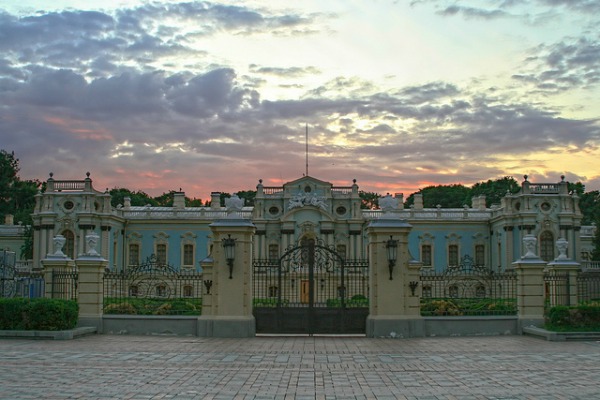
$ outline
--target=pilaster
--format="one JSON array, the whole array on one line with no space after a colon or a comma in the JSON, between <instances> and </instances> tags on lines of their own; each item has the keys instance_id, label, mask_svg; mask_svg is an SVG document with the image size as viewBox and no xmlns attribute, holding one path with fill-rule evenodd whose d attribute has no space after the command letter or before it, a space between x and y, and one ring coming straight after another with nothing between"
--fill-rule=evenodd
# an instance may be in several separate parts
<instances>
[{"instance_id":1,"label":"pilaster","mask_svg":"<svg viewBox=\"0 0 600 400\"><path fill-rule=\"evenodd\" d=\"M224 337L253 337L255 333L255 320L253 315L252 292L252 241L255 230L255 226L248 219L234 218L236 216L217 221L210 225L212 231L213 243L210 261L203 265L205 276L203 280L210 281L210 295L206 296L207 304L203 304L203 312L198 321L198 332L199 336ZM233 260L227 260L224 245L226 240L233 240L234 246L234 256Z\"/></svg>"},{"instance_id":2,"label":"pilaster","mask_svg":"<svg viewBox=\"0 0 600 400\"><path fill-rule=\"evenodd\" d=\"M423 321L420 315L420 293L419 270L422 264L413 260L408 250L408 235L412 228L409 223L396 217L393 212L386 212L380 219L374 220L370 223L367 229L369 237L370 289L370 308L367 320L367 337L412 337L424 335ZM397 241L397 258L390 274L390 262L387 249L389 240Z\"/></svg>"}]
</instances>

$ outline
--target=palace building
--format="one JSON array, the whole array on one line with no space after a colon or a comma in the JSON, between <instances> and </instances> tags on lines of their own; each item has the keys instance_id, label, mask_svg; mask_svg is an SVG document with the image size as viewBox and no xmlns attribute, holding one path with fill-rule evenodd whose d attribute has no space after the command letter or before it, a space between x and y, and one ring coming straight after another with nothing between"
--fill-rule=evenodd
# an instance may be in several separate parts
<instances>
[{"instance_id":1,"label":"palace building","mask_svg":"<svg viewBox=\"0 0 600 400\"><path fill-rule=\"evenodd\" d=\"M374 210L362 209L357 182L341 187L307 175L278 187L266 186L259 180L254 207L241 207L238 217L250 220L255 227L252 248L254 260L277 260L289 248L307 240L316 241L335 250L343 259L355 262L368 259L368 242L367 227L371 221L388 213L409 223L408 246L411 257L432 271L443 271L450 266L457 265L464 256L470 256L475 264L497 272L504 271L524 254L523 239L527 233L537 237L538 253L543 260L551 261L557 256L556 241L563 238L568 242L567 255L571 260L582 262L591 251L592 227L582 227L577 194L569 194L564 176L558 183L533 183L525 179L519 193L506 195L500 203L487 208L485 197L472 198L472 207L456 208L424 208L421 195L417 194L412 208L403 208L402 195L383 197L380 202L387 206ZM84 180L69 180L47 179L47 192L37 195L33 217L34 239L33 268L40 267L40 261L53 252L52 241L57 234L67 238L62 252L74 259L85 251L85 236L94 231L99 237L97 249L112 271L123 271L154 254L159 262L165 262L182 271L201 271L201 262L211 256L211 224L227 216L227 208L219 206L219 192L212 193L211 207L185 207L185 193L175 193L173 207L131 206L129 199L115 208L111 207L110 194L94 189L89 173ZM2 232L14 242L14 236L5 224Z\"/></svg>"}]
</instances>

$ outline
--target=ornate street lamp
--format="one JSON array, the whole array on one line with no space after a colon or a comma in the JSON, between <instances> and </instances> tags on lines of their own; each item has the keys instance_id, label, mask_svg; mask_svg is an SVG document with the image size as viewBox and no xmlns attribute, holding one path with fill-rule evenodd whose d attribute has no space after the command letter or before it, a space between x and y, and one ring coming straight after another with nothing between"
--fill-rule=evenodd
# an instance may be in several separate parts
<instances>
[{"instance_id":1,"label":"ornate street lamp","mask_svg":"<svg viewBox=\"0 0 600 400\"><path fill-rule=\"evenodd\" d=\"M222 239L222 243L224 250L225 254L226 262L229 267L230 274L229 279L232 279L232 273L235 256L235 247L236 243L234 238L231 238L231 234L228 234L228 237Z\"/></svg>"},{"instance_id":2,"label":"ornate street lamp","mask_svg":"<svg viewBox=\"0 0 600 400\"><path fill-rule=\"evenodd\" d=\"M396 262L397 259L397 255L398 241L393 239L391 235L390 234L390 239L386 241L386 245L387 255L389 265L388 265L390 277L388 278L391 280L393 279L392 275Z\"/></svg>"}]
</instances>

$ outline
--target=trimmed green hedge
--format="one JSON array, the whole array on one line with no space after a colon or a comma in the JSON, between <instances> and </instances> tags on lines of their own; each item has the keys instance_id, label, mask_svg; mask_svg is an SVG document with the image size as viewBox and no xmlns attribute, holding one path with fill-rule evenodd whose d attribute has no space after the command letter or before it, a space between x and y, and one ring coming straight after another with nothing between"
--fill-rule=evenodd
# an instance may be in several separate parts
<instances>
[{"instance_id":1,"label":"trimmed green hedge","mask_svg":"<svg viewBox=\"0 0 600 400\"><path fill-rule=\"evenodd\" d=\"M70 300L39 298L34 299L16 298L0 298L0 330L46 330L53 331L73 329L77 324L78 320L79 306L75 300Z\"/></svg>"},{"instance_id":2,"label":"trimmed green hedge","mask_svg":"<svg viewBox=\"0 0 600 400\"><path fill-rule=\"evenodd\" d=\"M254 298L253 301L253 306L256 307L267 307L271 308L279 306L278 305L278 299L276 298ZM281 299L281 306L286 306L289 304L289 300L285 299Z\"/></svg>"},{"instance_id":3,"label":"trimmed green hedge","mask_svg":"<svg viewBox=\"0 0 600 400\"><path fill-rule=\"evenodd\" d=\"M596 303L584 304L572 307L564 306L558 306L552 307L547 311L546 318L546 329L554 331L600 331L600 304Z\"/></svg>"},{"instance_id":4,"label":"trimmed green hedge","mask_svg":"<svg viewBox=\"0 0 600 400\"><path fill-rule=\"evenodd\" d=\"M153 315L201 315L202 309L202 300L195 298L160 299L154 298L143 298L130 297L126 298L104 298L104 313L109 314Z\"/></svg>"}]
</instances>

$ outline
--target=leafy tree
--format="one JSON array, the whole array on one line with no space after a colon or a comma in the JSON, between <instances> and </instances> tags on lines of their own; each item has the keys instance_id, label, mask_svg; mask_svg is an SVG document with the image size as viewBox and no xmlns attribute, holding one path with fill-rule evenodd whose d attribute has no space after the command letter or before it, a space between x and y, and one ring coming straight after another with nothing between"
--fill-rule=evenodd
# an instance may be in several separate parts
<instances>
[{"instance_id":1,"label":"leafy tree","mask_svg":"<svg viewBox=\"0 0 600 400\"><path fill-rule=\"evenodd\" d=\"M31 216L35 203L35 196L41 186L40 182L36 180L21 180L18 175L19 169L19 160L15 157L14 152L9 153L4 150L0 150L0 217L3 221L6 215L10 214L14 216L14 221L29 225L32 221Z\"/></svg>"},{"instance_id":2,"label":"leafy tree","mask_svg":"<svg viewBox=\"0 0 600 400\"><path fill-rule=\"evenodd\" d=\"M238 197L245 200L245 206L254 206L254 203L256 195L256 190L248 190L244 191L238 191L237 194Z\"/></svg>"},{"instance_id":3,"label":"leafy tree","mask_svg":"<svg viewBox=\"0 0 600 400\"><path fill-rule=\"evenodd\" d=\"M170 191L154 198L154 202L155 201L157 206L166 207L172 207L174 203L174 193L178 192L174 190L170 190Z\"/></svg>"},{"instance_id":4,"label":"leafy tree","mask_svg":"<svg viewBox=\"0 0 600 400\"><path fill-rule=\"evenodd\" d=\"M124 188L114 188L109 191L109 193L111 196L111 205L116 208L119 204L124 205L124 198L128 196L131 200L131 206L144 206L148 204L155 206L159 203L143 191L132 191L128 189Z\"/></svg>"},{"instance_id":5,"label":"leafy tree","mask_svg":"<svg viewBox=\"0 0 600 400\"><path fill-rule=\"evenodd\" d=\"M445 185L429 186L419 190L419 191L410 195L404 205L408 207L414 203L414 195L420 193L423 195L424 208L434 208L438 205L444 208L461 208L465 204L470 204L470 189L460 184L455 184L451 185Z\"/></svg>"},{"instance_id":6,"label":"leafy tree","mask_svg":"<svg viewBox=\"0 0 600 400\"><path fill-rule=\"evenodd\" d=\"M593 191L580 194L579 206L582 213L582 225L590 225L594 222L600 221L600 193L597 189Z\"/></svg>"},{"instance_id":7,"label":"leafy tree","mask_svg":"<svg viewBox=\"0 0 600 400\"><path fill-rule=\"evenodd\" d=\"M471 204L471 198L481 195L485 195L486 199L486 206L488 207L494 204L499 204L502 198L508 193L514 194L520 190L520 184L512 177L506 176L502 178L494 180L489 180L486 182L475 183L471 188L469 199L467 204Z\"/></svg>"},{"instance_id":8,"label":"leafy tree","mask_svg":"<svg viewBox=\"0 0 600 400\"><path fill-rule=\"evenodd\" d=\"M380 197L381 197L378 193L362 191L363 190L359 191L359 196L361 200L361 208L364 209L378 209L379 207L378 202Z\"/></svg>"}]
</instances>

